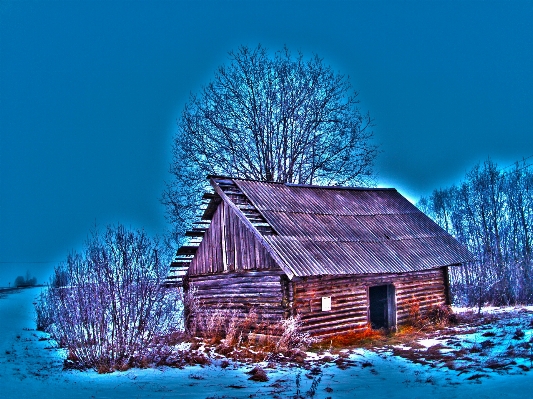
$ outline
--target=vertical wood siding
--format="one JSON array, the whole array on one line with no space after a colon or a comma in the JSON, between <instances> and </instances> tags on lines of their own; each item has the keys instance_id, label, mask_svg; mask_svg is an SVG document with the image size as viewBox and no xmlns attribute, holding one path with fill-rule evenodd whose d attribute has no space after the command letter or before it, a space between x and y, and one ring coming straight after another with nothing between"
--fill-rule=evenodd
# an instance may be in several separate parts
<instances>
[{"instance_id":1,"label":"vertical wood siding","mask_svg":"<svg viewBox=\"0 0 533 399\"><path fill-rule=\"evenodd\" d=\"M211 223L192 261L188 272L190 276L226 272L253 270L280 270L273 258L244 223L235 215L233 210L223 201L215 212Z\"/></svg>"}]
</instances>

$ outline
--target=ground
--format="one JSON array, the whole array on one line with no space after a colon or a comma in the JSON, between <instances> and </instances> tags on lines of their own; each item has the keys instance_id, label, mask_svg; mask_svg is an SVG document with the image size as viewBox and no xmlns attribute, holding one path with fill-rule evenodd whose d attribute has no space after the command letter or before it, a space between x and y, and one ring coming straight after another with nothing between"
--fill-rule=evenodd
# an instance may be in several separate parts
<instances>
[{"instance_id":1,"label":"ground","mask_svg":"<svg viewBox=\"0 0 533 399\"><path fill-rule=\"evenodd\" d=\"M0 397L5 398L114 398L118 397L139 398L289 398L299 397L330 398L356 398L361 397L386 398L530 398L533 385L533 350L529 344L533 337L533 308L498 309L484 309L482 317L463 311L467 322L453 328L431 334L418 335L410 342L377 342L370 348L340 350L326 349L318 353L309 353L304 365L282 362L260 363L269 381L254 381L253 365L217 359L209 365L197 365L178 368L131 369L125 372L102 374L63 369L64 352L47 340L46 334L36 331L33 303L41 288L31 288L0 295Z\"/></svg>"}]
</instances>

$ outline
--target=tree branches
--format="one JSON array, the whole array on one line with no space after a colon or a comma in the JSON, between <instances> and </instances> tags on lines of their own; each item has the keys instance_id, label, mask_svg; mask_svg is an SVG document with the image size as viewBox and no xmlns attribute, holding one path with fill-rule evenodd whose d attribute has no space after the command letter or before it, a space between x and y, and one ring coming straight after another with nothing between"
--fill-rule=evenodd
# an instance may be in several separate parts
<instances>
[{"instance_id":1,"label":"tree branches","mask_svg":"<svg viewBox=\"0 0 533 399\"><path fill-rule=\"evenodd\" d=\"M266 181L307 184L344 185L366 185L373 182L373 162L378 150L371 142L372 136L370 115L362 115L357 107L358 101L347 76L336 73L317 56L305 60L301 53L294 57L287 48L270 56L265 48L259 46L254 49L242 46L235 52L229 52L230 64L219 67L210 83L198 94L193 94L184 108L173 147L174 160L171 171L174 177L163 194L162 202L166 204L171 223L179 223L183 216L176 213L186 205L181 202L180 192L190 192L185 196L191 203L194 189L198 194L207 174L227 175L235 177Z\"/></svg>"},{"instance_id":2,"label":"tree branches","mask_svg":"<svg viewBox=\"0 0 533 399\"><path fill-rule=\"evenodd\" d=\"M152 361L160 355L165 342L160 338L180 329L182 323L178 290L165 288L162 284L167 274L169 261L163 255L157 242L148 238L143 231L130 231L121 226L108 228L104 234L94 234L88 241L84 252L70 254L66 261L55 268L50 287L42 293L37 305L38 328L50 333L52 338L69 351L68 359L76 368L94 368L101 372L123 369L148 361Z\"/></svg>"},{"instance_id":3,"label":"tree branches","mask_svg":"<svg viewBox=\"0 0 533 399\"><path fill-rule=\"evenodd\" d=\"M532 254L533 238L531 231L533 227L533 171L525 165L516 164L513 170L501 170L490 160L481 165L477 165L467 174L466 178L460 185L441 190L435 190L431 197L421 199L419 205L425 211L440 225L466 245L478 260L475 264L461 268L451 268L452 281L461 300L471 304L475 302L490 302L496 304L523 303L533 301L533 258Z\"/></svg>"}]
</instances>

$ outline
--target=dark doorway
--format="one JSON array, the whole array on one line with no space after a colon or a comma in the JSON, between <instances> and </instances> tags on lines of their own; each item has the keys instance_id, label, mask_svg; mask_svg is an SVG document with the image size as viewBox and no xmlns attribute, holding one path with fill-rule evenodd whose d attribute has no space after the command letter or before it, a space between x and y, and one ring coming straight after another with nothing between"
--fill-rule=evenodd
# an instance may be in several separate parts
<instances>
[{"instance_id":1,"label":"dark doorway","mask_svg":"<svg viewBox=\"0 0 533 399\"><path fill-rule=\"evenodd\" d=\"M371 328L376 329L384 328L387 329L395 327L396 319L395 299L394 286L390 285L383 285L379 286L369 287L369 307Z\"/></svg>"}]
</instances>

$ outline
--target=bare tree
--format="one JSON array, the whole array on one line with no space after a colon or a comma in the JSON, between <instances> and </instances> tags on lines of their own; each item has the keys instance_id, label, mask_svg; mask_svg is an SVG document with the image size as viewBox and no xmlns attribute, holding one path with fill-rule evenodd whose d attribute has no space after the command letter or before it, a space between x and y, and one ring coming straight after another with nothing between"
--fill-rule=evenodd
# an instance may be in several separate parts
<instances>
[{"instance_id":1,"label":"bare tree","mask_svg":"<svg viewBox=\"0 0 533 399\"><path fill-rule=\"evenodd\" d=\"M531 254L533 239L531 232L533 224L533 174L530 168L531 164L517 162L512 170L499 169L495 163L489 160L477 165L467 173L465 180L458 186L437 190L428 198L422 198L418 205L452 235L467 246L478 261L463 267L449 269L456 301L479 306L486 302L495 304L528 303L533 302L533 260Z\"/></svg>"},{"instance_id":2,"label":"bare tree","mask_svg":"<svg viewBox=\"0 0 533 399\"><path fill-rule=\"evenodd\" d=\"M373 162L378 150L371 142L372 136L370 115L362 115L358 108L357 93L353 91L348 77L334 71L317 56L305 59L300 52L295 58L287 48L271 56L260 44L257 48L240 47L237 52L229 52L231 64L219 67L212 81L198 94L192 94L183 111L173 149L174 162L171 169L174 179L163 193L162 202L166 204L171 223L180 224L191 216L187 209L197 201L208 174L227 175L264 181L306 184L349 185L367 185L373 183Z\"/></svg>"},{"instance_id":3,"label":"bare tree","mask_svg":"<svg viewBox=\"0 0 533 399\"><path fill-rule=\"evenodd\" d=\"M38 328L50 333L52 338L69 351L67 361L75 368L94 368L103 373L156 361L166 348L164 337L182 328L180 292L175 289L168 289L162 284L167 273L169 263L160 248L158 242L147 237L143 231L131 231L120 225L116 227L108 227L104 234L95 233L88 241L84 252L70 254L66 261L56 267L49 287L42 294L36 305Z\"/></svg>"}]
</instances>

